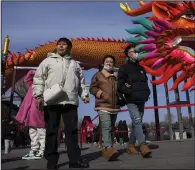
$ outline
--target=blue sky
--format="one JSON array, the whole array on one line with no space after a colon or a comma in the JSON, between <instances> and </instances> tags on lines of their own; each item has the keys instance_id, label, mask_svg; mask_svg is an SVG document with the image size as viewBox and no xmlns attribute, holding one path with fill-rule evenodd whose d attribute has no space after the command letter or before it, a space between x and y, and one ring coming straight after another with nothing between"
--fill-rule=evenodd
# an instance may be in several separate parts
<instances>
[{"instance_id":1,"label":"blue sky","mask_svg":"<svg viewBox=\"0 0 195 170\"><path fill-rule=\"evenodd\" d=\"M128 38L130 35L125 30L126 28L133 27L131 20L132 18L126 15L120 10L118 2L2 2L2 38L9 34L10 40L10 50L14 52L20 52L24 53L26 48L32 49L39 45L43 44L49 41L52 41L61 37L66 37L70 38L83 37ZM93 119L97 114L94 110L94 97L90 96L91 102L86 105L81 102L80 101L79 114L80 119L85 115L90 115ZM159 105L166 105L164 89L162 85L157 87ZM145 110L144 121L148 122L155 120L153 110ZM89 83L92 76L97 70L93 69L85 72L86 82ZM118 119L130 121L128 112L118 113ZM160 120L164 121L164 116L167 112L167 109L159 109L159 114ZM133 9L139 6L137 2L129 2L132 9ZM153 106L153 99L151 94L151 99L145 104L148 106ZM171 109L175 121L177 118L176 109ZM182 108L182 112L184 116L188 115L187 108ZM174 93L170 91L170 101L174 101ZM181 100L185 100L185 93L181 91ZM194 103L194 93L191 93L191 102ZM168 83L171 87L172 80ZM192 107L193 113L194 115L194 107ZM151 13L147 15L145 16L151 15ZM150 75L148 79L151 79ZM150 85L152 90L151 83Z\"/></svg>"}]
</instances>

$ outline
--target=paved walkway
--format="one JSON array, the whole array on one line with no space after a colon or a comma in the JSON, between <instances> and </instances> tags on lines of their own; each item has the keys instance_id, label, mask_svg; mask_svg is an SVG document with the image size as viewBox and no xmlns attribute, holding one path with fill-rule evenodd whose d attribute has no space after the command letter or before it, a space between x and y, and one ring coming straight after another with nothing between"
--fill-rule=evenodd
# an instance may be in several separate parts
<instances>
[{"instance_id":1,"label":"paved walkway","mask_svg":"<svg viewBox=\"0 0 195 170\"><path fill-rule=\"evenodd\" d=\"M83 156L90 161L90 169L195 169L194 162L194 140L185 140L183 141L165 141L155 142L149 145L153 152L152 158L145 159L140 156L131 156L125 153L126 147L125 145L121 146L117 146L121 153L120 160L113 162L109 162L102 157L101 156L101 150L97 148L90 145L86 146L83 146L82 151ZM2 155L1 161L2 165L1 168L4 169L45 169L46 165L46 161L44 159L40 160L21 160L21 157L28 152L28 149L16 149L11 151L11 153L7 155ZM66 152L61 146L59 149L60 154L59 165L59 169L68 169L68 160Z\"/></svg>"}]
</instances>

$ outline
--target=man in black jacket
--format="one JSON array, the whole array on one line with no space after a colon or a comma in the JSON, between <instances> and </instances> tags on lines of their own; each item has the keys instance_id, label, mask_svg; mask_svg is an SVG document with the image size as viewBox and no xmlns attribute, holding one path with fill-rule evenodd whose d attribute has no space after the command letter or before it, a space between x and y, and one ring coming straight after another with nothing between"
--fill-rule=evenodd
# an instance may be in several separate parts
<instances>
[{"instance_id":1,"label":"man in black jacket","mask_svg":"<svg viewBox=\"0 0 195 170\"><path fill-rule=\"evenodd\" d=\"M138 54L135 50L135 46L131 45L130 45L126 48L125 52L127 57L126 64L122 65L119 69L118 76L118 88L119 92L125 95L127 108L128 108L132 122L132 128L129 142L128 146L127 151L130 154L139 154L135 147L136 140L137 140L140 146L140 150L143 157L150 157L151 155L151 151L148 147L145 142L145 137L143 133L142 124L142 118L143 120L145 102L149 100L150 90L148 84L148 78L147 78L145 70L139 65L138 60Z\"/></svg>"}]
</instances>

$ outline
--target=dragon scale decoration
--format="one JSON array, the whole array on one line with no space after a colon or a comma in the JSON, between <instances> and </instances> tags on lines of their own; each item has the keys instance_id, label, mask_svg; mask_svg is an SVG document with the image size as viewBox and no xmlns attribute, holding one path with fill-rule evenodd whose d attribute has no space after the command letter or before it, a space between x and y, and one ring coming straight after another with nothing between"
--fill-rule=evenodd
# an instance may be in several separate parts
<instances>
[{"instance_id":1,"label":"dragon scale decoration","mask_svg":"<svg viewBox=\"0 0 195 170\"><path fill-rule=\"evenodd\" d=\"M195 90L195 57L194 44L193 40L195 39L195 2L189 1L182 2L182 1L175 2L153 1L145 4L143 1L139 1L140 8L132 10L127 3L124 5L120 2L120 7L125 14L133 17L142 15L147 13L152 12L153 16L146 18L140 17L133 20L133 24L139 24L137 28L126 29L127 32L131 34L135 34L135 36L126 40L103 39L87 38L82 38L72 39L73 46L72 51L72 57L76 60L81 62L81 66L85 69L96 68L98 63L101 63L102 58L107 54L115 56L118 67L119 66L124 63L125 58L124 49L131 43L135 44L139 55L139 62L149 74L160 77L159 79L151 82L156 85L162 84L162 83L166 84L169 79L177 73L181 73L174 82L172 86L169 90L173 90L177 88L179 84L185 80L188 81L182 86L182 91L189 90ZM53 41L35 48L34 50L27 49L25 54L20 53L16 54L10 51L6 63L7 88L9 88L11 84L13 68L15 65L24 66L38 66L43 59L47 56L47 53L53 51L55 48L56 41ZM18 80L28 72L23 70L16 76L16 80ZM87 65L82 63L83 62L89 63Z\"/></svg>"}]
</instances>

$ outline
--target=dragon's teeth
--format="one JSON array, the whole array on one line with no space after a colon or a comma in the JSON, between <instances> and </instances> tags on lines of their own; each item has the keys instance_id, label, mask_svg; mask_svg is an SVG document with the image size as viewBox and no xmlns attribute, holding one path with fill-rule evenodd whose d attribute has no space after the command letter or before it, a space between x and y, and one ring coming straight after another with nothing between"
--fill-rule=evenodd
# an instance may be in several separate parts
<instances>
[{"instance_id":1,"label":"dragon's teeth","mask_svg":"<svg viewBox=\"0 0 195 170\"><path fill-rule=\"evenodd\" d=\"M182 38L180 37L176 37L172 44L174 46L178 45L182 40Z\"/></svg>"}]
</instances>

